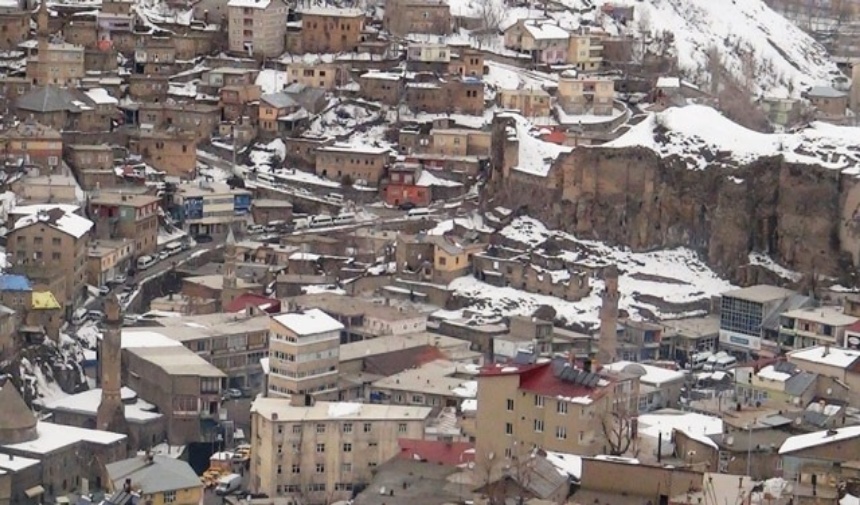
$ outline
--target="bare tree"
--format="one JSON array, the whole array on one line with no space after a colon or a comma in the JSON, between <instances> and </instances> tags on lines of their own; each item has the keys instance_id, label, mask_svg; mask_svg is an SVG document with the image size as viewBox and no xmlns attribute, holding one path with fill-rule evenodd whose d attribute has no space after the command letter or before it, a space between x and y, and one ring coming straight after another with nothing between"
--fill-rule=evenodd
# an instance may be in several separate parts
<instances>
[{"instance_id":1,"label":"bare tree","mask_svg":"<svg viewBox=\"0 0 860 505\"><path fill-rule=\"evenodd\" d=\"M508 499L515 499L518 504L524 503L529 497L528 489L535 475L535 460L538 450L529 448L522 442L514 441L510 449L510 455L506 457L490 454L481 462L475 465L474 469L476 480L487 499L488 505L504 505Z\"/></svg>"},{"instance_id":2,"label":"bare tree","mask_svg":"<svg viewBox=\"0 0 860 505\"><path fill-rule=\"evenodd\" d=\"M480 21L480 25L477 31L478 37L479 48L486 42L491 41L494 37L498 36L499 31L505 15L504 4L503 0L477 0L478 4L477 11L477 15Z\"/></svg>"},{"instance_id":3,"label":"bare tree","mask_svg":"<svg viewBox=\"0 0 860 505\"><path fill-rule=\"evenodd\" d=\"M601 422L601 428L605 439L608 445L608 451L610 455L616 456L620 456L627 453L634 441L635 437L634 422L631 416L627 414L626 410L614 410L603 415Z\"/></svg>"}]
</instances>

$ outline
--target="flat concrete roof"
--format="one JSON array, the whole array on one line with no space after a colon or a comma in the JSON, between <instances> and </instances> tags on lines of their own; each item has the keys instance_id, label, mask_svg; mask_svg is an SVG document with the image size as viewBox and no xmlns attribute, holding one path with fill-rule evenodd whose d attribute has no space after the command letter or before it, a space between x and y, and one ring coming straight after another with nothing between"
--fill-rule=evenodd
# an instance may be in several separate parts
<instances>
[{"instance_id":1,"label":"flat concrete roof","mask_svg":"<svg viewBox=\"0 0 860 505\"><path fill-rule=\"evenodd\" d=\"M794 291L776 286L762 284L748 287L723 293L722 296L727 297L736 298L758 303L764 303L777 300L784 299L796 294Z\"/></svg>"}]
</instances>

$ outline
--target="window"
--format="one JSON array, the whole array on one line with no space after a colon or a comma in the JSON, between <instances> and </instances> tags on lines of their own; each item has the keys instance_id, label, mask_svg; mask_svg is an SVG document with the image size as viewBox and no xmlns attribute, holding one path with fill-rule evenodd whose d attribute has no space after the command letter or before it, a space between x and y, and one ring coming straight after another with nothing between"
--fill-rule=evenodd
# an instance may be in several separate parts
<instances>
[{"instance_id":1,"label":"window","mask_svg":"<svg viewBox=\"0 0 860 505\"><path fill-rule=\"evenodd\" d=\"M424 397L421 395L412 395L411 402L414 404L423 404L424 402Z\"/></svg>"},{"instance_id":2,"label":"window","mask_svg":"<svg viewBox=\"0 0 860 505\"><path fill-rule=\"evenodd\" d=\"M60 246L61 244L61 239L56 237L52 238L52 245L56 246Z\"/></svg>"},{"instance_id":3,"label":"window","mask_svg":"<svg viewBox=\"0 0 860 505\"><path fill-rule=\"evenodd\" d=\"M343 433L352 433L352 429L353 427L352 423L344 423L342 429Z\"/></svg>"},{"instance_id":4,"label":"window","mask_svg":"<svg viewBox=\"0 0 860 505\"><path fill-rule=\"evenodd\" d=\"M300 465L296 464L292 464L291 470L292 474L300 474Z\"/></svg>"},{"instance_id":5,"label":"window","mask_svg":"<svg viewBox=\"0 0 860 505\"><path fill-rule=\"evenodd\" d=\"M283 448L282 444L278 444L277 447L277 452L278 454L282 454L283 450Z\"/></svg>"},{"instance_id":6,"label":"window","mask_svg":"<svg viewBox=\"0 0 860 505\"><path fill-rule=\"evenodd\" d=\"M277 468L277 474L282 474L282 465L278 465Z\"/></svg>"},{"instance_id":7,"label":"window","mask_svg":"<svg viewBox=\"0 0 860 505\"><path fill-rule=\"evenodd\" d=\"M297 424L292 426L292 433L295 434L301 434L302 432L302 426L299 424Z\"/></svg>"},{"instance_id":8,"label":"window","mask_svg":"<svg viewBox=\"0 0 860 505\"><path fill-rule=\"evenodd\" d=\"M512 399L507 399L507 411L513 411L514 409L514 400Z\"/></svg>"},{"instance_id":9,"label":"window","mask_svg":"<svg viewBox=\"0 0 860 505\"><path fill-rule=\"evenodd\" d=\"M316 433L321 434L325 433L325 425L323 424L317 424L316 427Z\"/></svg>"},{"instance_id":10,"label":"window","mask_svg":"<svg viewBox=\"0 0 860 505\"><path fill-rule=\"evenodd\" d=\"M536 432L543 432L544 428L544 421L539 419L535 419L533 423L535 433Z\"/></svg>"},{"instance_id":11,"label":"window","mask_svg":"<svg viewBox=\"0 0 860 505\"><path fill-rule=\"evenodd\" d=\"M504 453L504 457L507 459L508 459L512 458L513 454L512 448L506 448Z\"/></svg>"},{"instance_id":12,"label":"window","mask_svg":"<svg viewBox=\"0 0 860 505\"><path fill-rule=\"evenodd\" d=\"M319 453L324 453L325 451L325 444L323 443L320 443L316 444L316 452Z\"/></svg>"},{"instance_id":13,"label":"window","mask_svg":"<svg viewBox=\"0 0 860 505\"><path fill-rule=\"evenodd\" d=\"M562 414L567 414L568 412L568 404L562 401L558 401L557 404L557 413Z\"/></svg>"},{"instance_id":14,"label":"window","mask_svg":"<svg viewBox=\"0 0 860 505\"><path fill-rule=\"evenodd\" d=\"M536 407L541 408L543 408L545 403L545 399L544 397L539 395L535 395L535 399L534 403Z\"/></svg>"},{"instance_id":15,"label":"window","mask_svg":"<svg viewBox=\"0 0 860 505\"><path fill-rule=\"evenodd\" d=\"M348 473L352 471L352 464L350 463L342 463L341 468L342 473Z\"/></svg>"},{"instance_id":16,"label":"window","mask_svg":"<svg viewBox=\"0 0 860 505\"><path fill-rule=\"evenodd\" d=\"M556 438L564 440L565 439L567 439L566 427L562 426L557 426L556 429Z\"/></svg>"},{"instance_id":17,"label":"window","mask_svg":"<svg viewBox=\"0 0 860 505\"><path fill-rule=\"evenodd\" d=\"M444 257L440 257L439 260L440 265L446 265L446 258Z\"/></svg>"},{"instance_id":18,"label":"window","mask_svg":"<svg viewBox=\"0 0 860 505\"><path fill-rule=\"evenodd\" d=\"M61 257L61 254L58 252L53 252L52 255L52 260L58 261Z\"/></svg>"},{"instance_id":19,"label":"window","mask_svg":"<svg viewBox=\"0 0 860 505\"><path fill-rule=\"evenodd\" d=\"M176 501L176 492L174 491L168 491L164 492L164 502L167 503L172 503Z\"/></svg>"},{"instance_id":20,"label":"window","mask_svg":"<svg viewBox=\"0 0 860 505\"><path fill-rule=\"evenodd\" d=\"M352 452L352 444L350 443L344 443L343 446L343 452L350 453L348 452Z\"/></svg>"},{"instance_id":21,"label":"window","mask_svg":"<svg viewBox=\"0 0 860 505\"><path fill-rule=\"evenodd\" d=\"M371 432L372 428L372 424L370 423L364 423L363 426L363 431L364 433L368 433Z\"/></svg>"},{"instance_id":22,"label":"window","mask_svg":"<svg viewBox=\"0 0 860 505\"><path fill-rule=\"evenodd\" d=\"M585 437L584 438L584 433L585 432L581 431L579 433L579 442L583 442Z\"/></svg>"},{"instance_id":23,"label":"window","mask_svg":"<svg viewBox=\"0 0 860 505\"><path fill-rule=\"evenodd\" d=\"M407 431L407 424L405 423L399 423L398 426L398 433L406 433Z\"/></svg>"},{"instance_id":24,"label":"window","mask_svg":"<svg viewBox=\"0 0 860 505\"><path fill-rule=\"evenodd\" d=\"M512 423L505 423L505 434L508 435L512 435L513 433L513 427Z\"/></svg>"},{"instance_id":25,"label":"window","mask_svg":"<svg viewBox=\"0 0 860 505\"><path fill-rule=\"evenodd\" d=\"M317 473L324 473L325 471L325 465L322 463L317 463L315 467L316 474Z\"/></svg>"}]
</instances>

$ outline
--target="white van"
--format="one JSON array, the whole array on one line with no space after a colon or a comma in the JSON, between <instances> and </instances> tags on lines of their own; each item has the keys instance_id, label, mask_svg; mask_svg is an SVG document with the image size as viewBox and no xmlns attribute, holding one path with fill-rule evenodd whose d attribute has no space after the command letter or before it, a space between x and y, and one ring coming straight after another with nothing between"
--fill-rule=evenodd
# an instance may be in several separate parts
<instances>
[{"instance_id":1,"label":"white van","mask_svg":"<svg viewBox=\"0 0 860 505\"><path fill-rule=\"evenodd\" d=\"M309 218L297 218L293 220L294 228L297 230L305 229L309 227Z\"/></svg>"},{"instance_id":2,"label":"white van","mask_svg":"<svg viewBox=\"0 0 860 505\"><path fill-rule=\"evenodd\" d=\"M181 253L183 251L183 247L181 243L177 242L173 242L166 245L164 249L170 257L171 256Z\"/></svg>"},{"instance_id":3,"label":"white van","mask_svg":"<svg viewBox=\"0 0 860 505\"><path fill-rule=\"evenodd\" d=\"M333 224L333 220L331 216L325 215L321 215L317 216L313 216L310 223L311 227L321 227L330 226Z\"/></svg>"},{"instance_id":4,"label":"white van","mask_svg":"<svg viewBox=\"0 0 860 505\"><path fill-rule=\"evenodd\" d=\"M354 213L348 213L344 213L340 214L334 218L334 224L343 224L355 222L356 216Z\"/></svg>"},{"instance_id":5,"label":"white van","mask_svg":"<svg viewBox=\"0 0 860 505\"><path fill-rule=\"evenodd\" d=\"M156 263L157 259L148 255L144 255L137 259L137 266L138 270L145 270L147 269Z\"/></svg>"},{"instance_id":6,"label":"white van","mask_svg":"<svg viewBox=\"0 0 860 505\"><path fill-rule=\"evenodd\" d=\"M229 474L219 479L215 490L217 495L224 496L239 490L242 483L242 477L238 474Z\"/></svg>"},{"instance_id":7,"label":"white van","mask_svg":"<svg viewBox=\"0 0 860 505\"><path fill-rule=\"evenodd\" d=\"M344 199L343 195L335 193L331 193L326 196L327 200L338 203L343 203Z\"/></svg>"},{"instance_id":8,"label":"white van","mask_svg":"<svg viewBox=\"0 0 860 505\"><path fill-rule=\"evenodd\" d=\"M415 208L407 212L407 219L426 219L431 213L431 209L427 208Z\"/></svg>"},{"instance_id":9,"label":"white van","mask_svg":"<svg viewBox=\"0 0 860 505\"><path fill-rule=\"evenodd\" d=\"M711 372L715 370L715 366L718 360L725 357L729 356L727 352L721 351L709 357L703 367L703 371Z\"/></svg>"},{"instance_id":10,"label":"white van","mask_svg":"<svg viewBox=\"0 0 860 505\"><path fill-rule=\"evenodd\" d=\"M738 362L737 358L730 356L724 356L726 357L719 358L714 365L714 371L726 371L737 364Z\"/></svg>"},{"instance_id":11,"label":"white van","mask_svg":"<svg viewBox=\"0 0 860 505\"><path fill-rule=\"evenodd\" d=\"M687 367L689 370L696 371L702 370L707 361L712 355L712 353L707 351L698 353L692 355L689 362L687 363Z\"/></svg>"}]
</instances>

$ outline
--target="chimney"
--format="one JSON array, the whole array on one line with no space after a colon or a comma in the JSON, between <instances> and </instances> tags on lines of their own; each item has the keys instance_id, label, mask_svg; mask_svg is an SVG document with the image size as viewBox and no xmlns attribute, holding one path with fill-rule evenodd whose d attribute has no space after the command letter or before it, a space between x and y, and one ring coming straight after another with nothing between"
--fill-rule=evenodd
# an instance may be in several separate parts
<instances>
[{"instance_id":1,"label":"chimney","mask_svg":"<svg viewBox=\"0 0 860 505\"><path fill-rule=\"evenodd\" d=\"M825 343L823 352L822 357L827 357L830 353L830 347L829 343Z\"/></svg>"}]
</instances>

